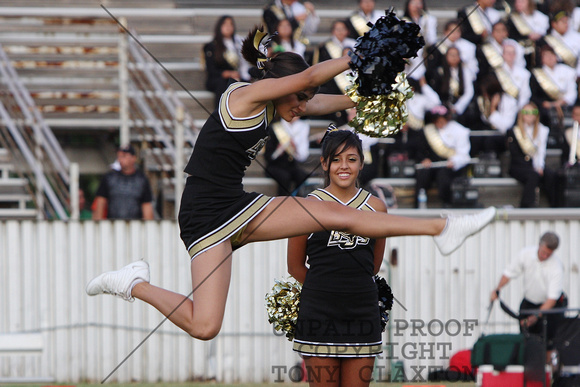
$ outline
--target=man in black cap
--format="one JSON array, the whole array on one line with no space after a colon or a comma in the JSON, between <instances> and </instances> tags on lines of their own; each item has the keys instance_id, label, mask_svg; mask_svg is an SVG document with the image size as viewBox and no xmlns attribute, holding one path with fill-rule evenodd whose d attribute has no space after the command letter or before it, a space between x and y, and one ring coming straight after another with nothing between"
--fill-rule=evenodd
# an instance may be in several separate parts
<instances>
[{"instance_id":1,"label":"man in black cap","mask_svg":"<svg viewBox=\"0 0 580 387\"><path fill-rule=\"evenodd\" d=\"M131 145L124 145L119 148L117 152L117 161L120 169L114 169L110 171L104 176L96 193L95 204L93 215L93 220L112 219L142 219L147 220L154 219L152 200L152 192L149 181L142 171L138 170L136 166L137 158L135 150Z\"/></svg>"}]
</instances>

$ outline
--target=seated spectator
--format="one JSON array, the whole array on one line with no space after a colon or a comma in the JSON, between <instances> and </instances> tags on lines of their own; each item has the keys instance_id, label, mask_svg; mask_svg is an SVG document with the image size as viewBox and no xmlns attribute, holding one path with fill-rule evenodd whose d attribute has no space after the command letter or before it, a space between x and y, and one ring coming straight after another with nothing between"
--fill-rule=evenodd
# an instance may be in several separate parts
<instances>
[{"instance_id":1,"label":"seated spectator","mask_svg":"<svg viewBox=\"0 0 580 387\"><path fill-rule=\"evenodd\" d=\"M556 189L557 177L556 173L545 166L545 159L549 129L540 123L538 107L530 102L519 112L516 126L507 133L510 160L509 174L524 185L520 203L520 207L524 208L537 207L536 190L542 182L551 206L556 206Z\"/></svg>"},{"instance_id":2,"label":"seated spectator","mask_svg":"<svg viewBox=\"0 0 580 387\"><path fill-rule=\"evenodd\" d=\"M564 135L565 140L563 145L562 164L573 165L579 162L580 158L580 130L578 131L576 139L574 139L574 125L565 130ZM580 123L580 105L576 104L572 109L571 115L573 122L577 122ZM575 144L575 149L571 150L571 149Z\"/></svg>"},{"instance_id":3,"label":"seated spectator","mask_svg":"<svg viewBox=\"0 0 580 387\"><path fill-rule=\"evenodd\" d=\"M499 81L494 73L491 73L481 82L480 95L476 97L476 106L478 114L472 117L472 125L469 127L474 130L489 130L496 131L497 134L484 136L472 135L471 140L471 153L474 158L483 155L487 157L496 158L506 150L505 141L505 134L515 123L517 112L517 100L503 90Z\"/></svg>"},{"instance_id":4,"label":"seated spectator","mask_svg":"<svg viewBox=\"0 0 580 387\"><path fill-rule=\"evenodd\" d=\"M569 13L570 13L569 24L570 24L569 28L575 31L580 31L580 6L573 3L575 2L571 1L569 3L571 9Z\"/></svg>"},{"instance_id":5,"label":"seated spectator","mask_svg":"<svg viewBox=\"0 0 580 387\"><path fill-rule=\"evenodd\" d=\"M309 174L302 168L301 163L305 161L309 155L309 139L310 125L308 120L296 117L290 122L282 120L278 120L270 125L270 138L266 145L265 149L266 171L267 175L275 179L278 185L277 196L285 196L292 195L295 190L305 181Z\"/></svg>"},{"instance_id":6,"label":"seated spectator","mask_svg":"<svg viewBox=\"0 0 580 387\"><path fill-rule=\"evenodd\" d=\"M288 19L281 19L277 24L275 28L277 34L273 36L272 41L269 48L270 53L281 52L287 51L296 53L304 57L306 49L306 46L302 42L295 40L293 35L291 23Z\"/></svg>"},{"instance_id":7,"label":"seated spectator","mask_svg":"<svg viewBox=\"0 0 580 387\"><path fill-rule=\"evenodd\" d=\"M461 28L459 28L460 22L454 19L449 21L445 24L443 37L445 38L440 42L427 48L425 52L428 52L427 61L427 68L435 68L442 65L444 62L445 54L450 47L455 47L459 52L463 68L464 67L471 71L474 80L479 70L476 55L476 45L461 37Z\"/></svg>"},{"instance_id":8,"label":"seated spectator","mask_svg":"<svg viewBox=\"0 0 580 387\"><path fill-rule=\"evenodd\" d=\"M385 15L384 11L375 10L376 0L358 0L358 9L344 21L349 31L348 37L352 39L356 39L361 36L371 28L367 25L370 21L373 25L380 17Z\"/></svg>"},{"instance_id":9,"label":"seated spectator","mask_svg":"<svg viewBox=\"0 0 580 387\"><path fill-rule=\"evenodd\" d=\"M431 123L425 126L420 145L417 150L417 158L422 166L416 170L416 195L422 189L426 190L435 182L438 190L438 194L444 206L450 206L452 198L451 189L451 184L453 180L466 174L466 167L470 160L469 152L470 152L469 130L451 119L451 112L445 106L441 105L432 109L429 115ZM433 162L443 162L445 166L434 166Z\"/></svg>"},{"instance_id":10,"label":"seated spectator","mask_svg":"<svg viewBox=\"0 0 580 387\"><path fill-rule=\"evenodd\" d=\"M353 48L356 42L355 40L348 38L348 30L344 20L335 20L332 24L331 33L333 37L316 48L313 55L313 65L326 60L338 58L344 55L344 53ZM331 80L320 87L320 92L327 94L344 94L345 88L350 84L346 77L347 71L338 75ZM346 111L341 111L336 113L324 116L319 116L318 119L326 119L335 124L335 126L339 127L349 122Z\"/></svg>"},{"instance_id":11,"label":"seated spectator","mask_svg":"<svg viewBox=\"0 0 580 387\"><path fill-rule=\"evenodd\" d=\"M316 14L314 5L309 1L302 3L297 0L275 0L267 4L263 13L263 19L269 34L273 34L276 30L276 26L280 20L287 19L291 22L295 40L300 41L307 44L308 38L317 32L320 19Z\"/></svg>"},{"instance_id":12,"label":"seated spectator","mask_svg":"<svg viewBox=\"0 0 580 387\"><path fill-rule=\"evenodd\" d=\"M437 34L437 18L434 16L428 13L426 5L424 0L407 0L405 4L403 20L407 20L416 23L421 29L421 33L425 39L425 43L427 46L436 44L438 43Z\"/></svg>"},{"instance_id":13,"label":"seated spectator","mask_svg":"<svg viewBox=\"0 0 580 387\"><path fill-rule=\"evenodd\" d=\"M459 50L454 46L450 46L445 55L445 61L439 66L435 68L430 68L427 74L428 83L431 87L438 95L441 102L450 107L453 118L462 123L466 123L468 119L463 120L463 116L468 106L473 99L474 95L473 79L471 71L464 68L460 57Z\"/></svg>"},{"instance_id":14,"label":"seated spectator","mask_svg":"<svg viewBox=\"0 0 580 387\"><path fill-rule=\"evenodd\" d=\"M500 83L504 91L518 100L518 109L520 109L530 101L531 95L530 81L531 73L524 67L516 65L517 46L520 46L515 42L510 40L503 43L503 65L493 70Z\"/></svg>"},{"instance_id":15,"label":"seated spectator","mask_svg":"<svg viewBox=\"0 0 580 387\"><path fill-rule=\"evenodd\" d=\"M226 15L219 18L215 25L214 36L212 41L204 45L203 49L206 74L206 89L213 92L215 96L214 102L216 106L222 94L226 89L230 79L241 80L249 80L250 77L248 73L249 67L248 63L242 58L241 54L242 38L236 35L234 20L231 16Z\"/></svg>"},{"instance_id":16,"label":"seated spectator","mask_svg":"<svg viewBox=\"0 0 580 387\"><path fill-rule=\"evenodd\" d=\"M130 144L119 148L117 152L117 161L120 167L120 170L113 169L105 174L96 193L94 204L93 220L112 219L140 219L149 220L154 219L154 214L152 202L153 198L151 187L147 177L136 166L137 158L135 150Z\"/></svg>"},{"instance_id":17,"label":"seated spectator","mask_svg":"<svg viewBox=\"0 0 580 387\"><path fill-rule=\"evenodd\" d=\"M476 87L480 87L482 78L483 79L490 73L494 72L494 70L503 66L503 44L508 42L513 44L513 46L516 50L515 65L519 67L525 67L526 64L524 56L524 50L517 42L512 39L509 39L506 24L502 20L494 24L490 37L482 44L478 47L476 55L478 60L479 72L476 81Z\"/></svg>"},{"instance_id":18,"label":"seated spectator","mask_svg":"<svg viewBox=\"0 0 580 387\"><path fill-rule=\"evenodd\" d=\"M532 94L531 101L539 107L541 122L552 130L560 129L565 115L575 103L577 98L576 73L574 69L563 63L558 63L558 59L552 47L548 45L543 45L540 50L540 68L535 68L531 71L532 75L530 83Z\"/></svg>"},{"instance_id":19,"label":"seated spectator","mask_svg":"<svg viewBox=\"0 0 580 387\"><path fill-rule=\"evenodd\" d=\"M501 13L497 10L494 7L496 0L478 0L476 3L465 7L458 11L458 15L457 17L461 22L462 37L477 45L484 43L487 38L491 33L493 25L501 19Z\"/></svg>"},{"instance_id":20,"label":"seated spectator","mask_svg":"<svg viewBox=\"0 0 580 387\"><path fill-rule=\"evenodd\" d=\"M569 28L569 16L567 12L563 11L559 11L550 19L551 31L542 38L542 43L550 46L558 57L558 60L576 70L576 76L580 76L580 61L577 60L580 55L580 33Z\"/></svg>"},{"instance_id":21,"label":"seated spectator","mask_svg":"<svg viewBox=\"0 0 580 387\"><path fill-rule=\"evenodd\" d=\"M535 54L536 42L546 34L550 26L549 17L536 9L536 4L534 0L514 0L514 9L509 13L507 21L508 33L509 37L515 40L524 47L525 56L528 68L535 68Z\"/></svg>"},{"instance_id":22,"label":"seated spectator","mask_svg":"<svg viewBox=\"0 0 580 387\"><path fill-rule=\"evenodd\" d=\"M406 101L408 115L408 119L400 131L391 137L395 141L392 143L384 144L384 159L383 167L385 171L390 171L390 160L400 161L416 159L416 151L419 145L420 139L423 135L422 132L425 125L425 115L433 108L441 104L438 94L429 86L424 78L418 81L410 77L408 81L414 93L412 99Z\"/></svg>"}]
</instances>

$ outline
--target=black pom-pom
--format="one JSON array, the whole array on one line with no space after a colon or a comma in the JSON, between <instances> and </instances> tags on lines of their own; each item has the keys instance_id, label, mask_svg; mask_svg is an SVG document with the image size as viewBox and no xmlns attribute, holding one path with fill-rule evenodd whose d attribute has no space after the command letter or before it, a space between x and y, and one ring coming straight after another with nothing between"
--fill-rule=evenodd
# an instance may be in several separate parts
<instances>
[{"instance_id":1,"label":"black pom-pom","mask_svg":"<svg viewBox=\"0 0 580 387\"><path fill-rule=\"evenodd\" d=\"M388 312L392 309L394 297L391 289L384 278L375 274L374 278L378 291L378 298L379 308L381 319L381 324L383 332L385 331L386 325L389 320L389 316Z\"/></svg>"},{"instance_id":2,"label":"black pom-pom","mask_svg":"<svg viewBox=\"0 0 580 387\"><path fill-rule=\"evenodd\" d=\"M404 70L406 63L406 59L415 57L417 53L426 43L420 33L420 28L417 24L400 20L391 9L373 25L369 24L372 28L357 40L354 52L350 53L351 60L350 65L357 75L355 81L358 85L358 93L363 96L382 95L390 93L397 74Z\"/></svg>"}]
</instances>

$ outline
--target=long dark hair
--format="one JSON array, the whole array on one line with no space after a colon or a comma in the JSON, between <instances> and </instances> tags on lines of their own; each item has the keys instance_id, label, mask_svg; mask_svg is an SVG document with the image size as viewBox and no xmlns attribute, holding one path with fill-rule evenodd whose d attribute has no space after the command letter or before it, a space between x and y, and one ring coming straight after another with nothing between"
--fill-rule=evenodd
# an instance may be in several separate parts
<instances>
[{"instance_id":1,"label":"long dark hair","mask_svg":"<svg viewBox=\"0 0 580 387\"><path fill-rule=\"evenodd\" d=\"M408 0L405 2L404 9L404 14L403 16L408 18L411 19L412 19L409 11L409 4L411 1L412 0ZM427 8L425 0L422 0L423 6L423 8L422 8L424 12L427 12Z\"/></svg>"},{"instance_id":2,"label":"long dark hair","mask_svg":"<svg viewBox=\"0 0 580 387\"><path fill-rule=\"evenodd\" d=\"M332 159L350 147L355 147L361 159L361 164L364 164L364 154L362 148L362 143L357 134L349 130L337 130L333 128L329 128L329 130L325 135L321 144L322 152L321 156L323 161L329 166L332 160ZM329 170L325 171L324 170L325 182L326 187L330 184Z\"/></svg>"},{"instance_id":3,"label":"long dark hair","mask_svg":"<svg viewBox=\"0 0 580 387\"><path fill-rule=\"evenodd\" d=\"M222 35L221 28L225 21L229 19L232 23L234 27L232 38L232 40L235 35L235 23L233 17L228 15L222 15L217 21L214 27L214 33L213 42L215 50L215 59L214 59L217 64L222 65L226 63L224 56L226 49L224 42L224 36Z\"/></svg>"},{"instance_id":4,"label":"long dark hair","mask_svg":"<svg viewBox=\"0 0 580 387\"><path fill-rule=\"evenodd\" d=\"M255 66L259 59L265 60L262 63L263 67L260 75L257 79L278 78L295 74L306 70L309 66L301 55L291 52L282 52L274 53L271 57L267 57L266 55L254 47L254 38L258 30L263 30L263 27L255 27L243 41L242 50L242 54L245 60L249 62L251 65Z\"/></svg>"},{"instance_id":5,"label":"long dark hair","mask_svg":"<svg viewBox=\"0 0 580 387\"><path fill-rule=\"evenodd\" d=\"M443 81L440 88L440 92L442 96L447 96L446 100L449 101L456 102L454 96L451 95L450 88L451 73L451 69L447 62L445 57L442 65L443 71L443 75L442 77ZM463 95L465 90L464 86L465 84L462 61L460 60L458 64L458 68L459 88L458 92L459 96ZM445 55L446 57L449 50L456 50L459 55L459 50L455 47L450 47Z\"/></svg>"}]
</instances>

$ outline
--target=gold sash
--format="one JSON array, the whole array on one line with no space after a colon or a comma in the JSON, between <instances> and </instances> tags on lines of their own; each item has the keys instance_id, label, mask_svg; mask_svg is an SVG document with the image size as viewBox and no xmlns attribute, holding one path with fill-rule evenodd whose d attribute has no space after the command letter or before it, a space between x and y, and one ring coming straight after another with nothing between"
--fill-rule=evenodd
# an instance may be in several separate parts
<instances>
[{"instance_id":1,"label":"gold sash","mask_svg":"<svg viewBox=\"0 0 580 387\"><path fill-rule=\"evenodd\" d=\"M334 59L342 57L342 50L344 49L333 41L329 41L327 42L326 42L324 47L325 47L331 58Z\"/></svg>"},{"instance_id":2,"label":"gold sash","mask_svg":"<svg viewBox=\"0 0 580 387\"><path fill-rule=\"evenodd\" d=\"M456 98L460 97L459 96L459 87L460 85L458 80L453 77L450 78L449 88L450 94Z\"/></svg>"},{"instance_id":3,"label":"gold sash","mask_svg":"<svg viewBox=\"0 0 580 387\"><path fill-rule=\"evenodd\" d=\"M357 14L353 14L350 18L350 21L354 28L357 32L359 36L365 35L364 34L364 33L369 31L370 27L368 26L367 22L360 14L356 13Z\"/></svg>"},{"instance_id":4,"label":"gold sash","mask_svg":"<svg viewBox=\"0 0 580 387\"><path fill-rule=\"evenodd\" d=\"M495 68L500 67L503 65L504 61L502 56L501 55L495 48L492 44L488 43L482 45L482 51L487 60L491 67Z\"/></svg>"},{"instance_id":5,"label":"gold sash","mask_svg":"<svg viewBox=\"0 0 580 387\"><path fill-rule=\"evenodd\" d=\"M480 97L477 97L477 104L480 112L485 118L487 120L491 114L491 103L489 99L482 96L478 96Z\"/></svg>"},{"instance_id":6,"label":"gold sash","mask_svg":"<svg viewBox=\"0 0 580 387\"><path fill-rule=\"evenodd\" d=\"M559 57L570 67L575 68L577 63L577 58L574 52L559 38L553 35L546 35L544 38L547 43L551 46Z\"/></svg>"},{"instance_id":7,"label":"gold sash","mask_svg":"<svg viewBox=\"0 0 580 387\"><path fill-rule=\"evenodd\" d=\"M572 137L574 133L573 132L573 127L566 130L565 135L566 140L569 145L572 146L573 142L573 138ZM580 160L580 139L579 139L576 144L576 159L579 160Z\"/></svg>"},{"instance_id":8,"label":"gold sash","mask_svg":"<svg viewBox=\"0 0 580 387\"><path fill-rule=\"evenodd\" d=\"M277 5L273 4L270 8L270 9L275 15L278 20L283 20L287 18L287 17L284 11L279 7ZM271 33L273 33L272 31Z\"/></svg>"},{"instance_id":9,"label":"gold sash","mask_svg":"<svg viewBox=\"0 0 580 387\"><path fill-rule=\"evenodd\" d=\"M529 36L533 31L525 19L518 13L510 13L510 18L512 22L519 34L525 37Z\"/></svg>"},{"instance_id":10,"label":"gold sash","mask_svg":"<svg viewBox=\"0 0 580 387\"><path fill-rule=\"evenodd\" d=\"M408 111L408 116L407 123L410 128L414 130L419 130L423 128L424 124L424 120L420 118Z\"/></svg>"},{"instance_id":11,"label":"gold sash","mask_svg":"<svg viewBox=\"0 0 580 387\"><path fill-rule=\"evenodd\" d=\"M447 41L444 41L437 46L437 47L441 54L446 55L447 52L450 47L450 45L445 42Z\"/></svg>"},{"instance_id":12,"label":"gold sash","mask_svg":"<svg viewBox=\"0 0 580 387\"><path fill-rule=\"evenodd\" d=\"M539 68L535 68L531 70L533 74L541 88L545 91L548 96L554 100L559 100L562 94L558 86L546 73L543 69Z\"/></svg>"},{"instance_id":13,"label":"gold sash","mask_svg":"<svg viewBox=\"0 0 580 387\"><path fill-rule=\"evenodd\" d=\"M501 67L494 70L497 77L504 91L516 99L518 99L519 91L518 87L516 85L513 81L511 77L508 73L504 68Z\"/></svg>"},{"instance_id":14,"label":"gold sash","mask_svg":"<svg viewBox=\"0 0 580 387\"><path fill-rule=\"evenodd\" d=\"M438 130L434 124L427 124L424 129L425 136L430 146L436 154L440 157L444 159L448 159L456 154L455 149L447 147L443 142Z\"/></svg>"},{"instance_id":15,"label":"gold sash","mask_svg":"<svg viewBox=\"0 0 580 387\"><path fill-rule=\"evenodd\" d=\"M468 16L468 20L474 33L478 35L481 35L486 29L479 10L475 10L473 9L477 6L470 6L466 8L466 13Z\"/></svg>"},{"instance_id":16,"label":"gold sash","mask_svg":"<svg viewBox=\"0 0 580 387\"><path fill-rule=\"evenodd\" d=\"M533 157L537 151L537 148L533 142L524 130L517 126L515 126L513 132L519 146L526 155Z\"/></svg>"},{"instance_id":17,"label":"gold sash","mask_svg":"<svg viewBox=\"0 0 580 387\"><path fill-rule=\"evenodd\" d=\"M291 144L291 137L280 121L272 124L272 129L280 145L289 156L293 159L295 149Z\"/></svg>"},{"instance_id":18,"label":"gold sash","mask_svg":"<svg viewBox=\"0 0 580 387\"><path fill-rule=\"evenodd\" d=\"M231 50L226 50L223 55L224 55L224 58L229 65L234 69L238 69L239 63L239 57L237 53L235 51Z\"/></svg>"},{"instance_id":19,"label":"gold sash","mask_svg":"<svg viewBox=\"0 0 580 387\"><path fill-rule=\"evenodd\" d=\"M343 49L337 44L333 41L327 41L324 46L327 51L332 59L341 58ZM342 92L344 92L349 84L350 83L345 74L346 73L340 73L334 77L334 81Z\"/></svg>"}]
</instances>

